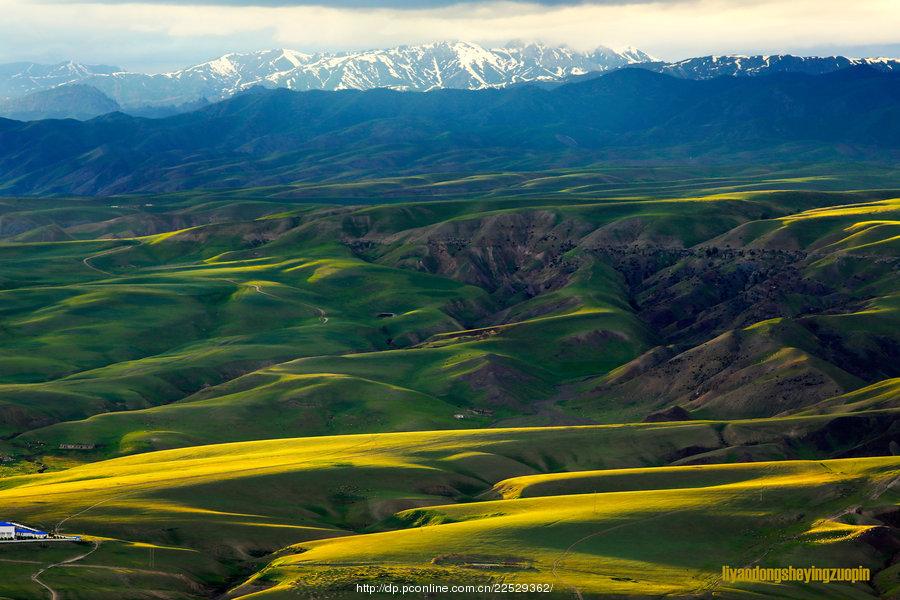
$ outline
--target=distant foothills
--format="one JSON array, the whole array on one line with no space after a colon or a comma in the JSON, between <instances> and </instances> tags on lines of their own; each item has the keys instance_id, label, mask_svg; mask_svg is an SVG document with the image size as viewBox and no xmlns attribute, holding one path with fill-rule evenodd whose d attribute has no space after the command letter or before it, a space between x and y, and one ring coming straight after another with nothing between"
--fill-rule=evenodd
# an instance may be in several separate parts
<instances>
[{"instance_id":1,"label":"distant foothills","mask_svg":"<svg viewBox=\"0 0 900 600\"><path fill-rule=\"evenodd\" d=\"M365 51L330 53L309 53L287 49L228 54L204 63L162 74L133 73L117 66L74 63L42 64L27 62L0 64L0 116L18 120L61 118L88 119L116 111L144 117L162 117L194 110L255 87L282 88L298 91L321 90L367 90L377 88L421 92L443 89L472 90L530 85L552 87L626 67L638 67L685 79L705 80L723 76L752 76L786 72L818 75L861 65L884 71L900 71L900 58L803 57L790 55L706 56L667 63L633 47L614 49L602 46L588 52L578 52L566 47L532 43L514 43L491 49L472 42L456 41Z\"/></svg>"},{"instance_id":2,"label":"distant foothills","mask_svg":"<svg viewBox=\"0 0 900 600\"><path fill-rule=\"evenodd\" d=\"M684 79L639 68L624 68L546 89L531 85L473 91L443 89L424 94L381 89L324 92L255 88L197 110L163 118L143 118L117 112L89 120L0 121L0 195L62 194L101 195L282 185L302 181L423 174L529 171L597 165L750 165L867 162L894 168L900 155L900 73L859 65L820 75L780 73L754 77L720 77L702 80Z\"/></svg>"}]
</instances>

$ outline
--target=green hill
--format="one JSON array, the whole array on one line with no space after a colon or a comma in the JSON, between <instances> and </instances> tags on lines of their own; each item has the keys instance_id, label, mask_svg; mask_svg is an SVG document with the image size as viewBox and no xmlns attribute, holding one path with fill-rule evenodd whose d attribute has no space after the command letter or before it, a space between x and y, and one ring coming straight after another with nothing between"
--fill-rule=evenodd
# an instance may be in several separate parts
<instances>
[{"instance_id":1,"label":"green hill","mask_svg":"<svg viewBox=\"0 0 900 600\"><path fill-rule=\"evenodd\" d=\"M100 549L75 564L51 568L43 580L62 589L91 589L94 598L117 598L114 580L129 580L136 597L206 595L247 573L258 572L228 595L235 598L264 587L263 597L344 593L359 583L385 579L398 582L553 582L559 597L572 593L685 594L724 586L715 579L722 564L742 565L761 559L799 566L860 564L879 572L888 560L881 536L890 535L900 463L896 457L656 468L677 447L712 443L718 436L715 424L669 424L398 433L245 442L156 452L90 464L58 472L5 478L0 499L9 518L67 532L89 532ZM37 566L62 554L45 555L39 547L0 547L0 569L21 572L23 563ZM41 591L21 581L17 598L41 597ZM263 556L290 544L273 559ZM733 423L737 431L754 424Z\"/></svg>"},{"instance_id":2,"label":"green hill","mask_svg":"<svg viewBox=\"0 0 900 600\"><path fill-rule=\"evenodd\" d=\"M787 172L643 167L407 177L111 198L0 198L0 518L85 536L81 543L0 546L0 597L45 599L48 585L63 598L118 599L127 587L131 598L350 597L356 583L553 583L553 597L889 598L898 588L896 563L900 333L897 229L900 191L882 188L896 174L849 166L844 176L823 165ZM864 585L750 586L719 581L722 566L865 566L878 576Z\"/></svg>"}]
</instances>

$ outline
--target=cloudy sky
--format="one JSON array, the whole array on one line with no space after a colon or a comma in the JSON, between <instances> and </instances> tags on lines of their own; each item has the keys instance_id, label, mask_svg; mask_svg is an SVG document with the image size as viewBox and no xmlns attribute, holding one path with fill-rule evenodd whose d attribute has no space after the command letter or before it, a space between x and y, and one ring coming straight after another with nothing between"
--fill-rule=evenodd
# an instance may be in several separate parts
<instances>
[{"instance_id":1,"label":"cloudy sky","mask_svg":"<svg viewBox=\"0 0 900 600\"><path fill-rule=\"evenodd\" d=\"M459 39L497 45L515 39L564 43L581 50L603 45L615 47L632 45L667 60L707 54L756 53L846 54L856 56L900 56L900 0L583 0L502 1L462 0L196 0L196 4L166 0L119 1L27 0L0 0L0 63L24 60L51 62L66 60L117 65L132 70L159 72L201 62L227 52L283 47L309 51L359 49L441 40Z\"/></svg>"}]
</instances>

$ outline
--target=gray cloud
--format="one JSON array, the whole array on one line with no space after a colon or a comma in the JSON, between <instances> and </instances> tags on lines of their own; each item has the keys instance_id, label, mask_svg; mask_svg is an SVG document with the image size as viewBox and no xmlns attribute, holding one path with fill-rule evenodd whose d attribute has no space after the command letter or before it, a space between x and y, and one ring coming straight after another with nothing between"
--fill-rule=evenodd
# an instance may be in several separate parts
<instances>
[{"instance_id":1,"label":"gray cloud","mask_svg":"<svg viewBox=\"0 0 900 600\"><path fill-rule=\"evenodd\" d=\"M357 9L426 10L466 4L483 4L485 0L191 0L187 2L176 0L139 0L145 4L180 5L184 4L241 7L285 7L316 6L339 9ZM505 0L514 4L529 4L550 7L556 7L586 5L604 5L609 6L660 3L672 4L689 0ZM104 4L125 4L132 3L136 0L89 0L93 3ZM46 3L83 3L87 0L45 0Z\"/></svg>"},{"instance_id":2,"label":"gray cloud","mask_svg":"<svg viewBox=\"0 0 900 600\"><path fill-rule=\"evenodd\" d=\"M583 51L602 45L618 47L632 45L661 58L670 60L708 54L761 53L897 55L900 39L896 26L900 15L898 0L856 0L851 11L844 0L661 0L650 2L611 0L578 3L570 0L409 0L339 0L317 5L296 5L311 0L69 0L0 0L0 63L22 60L49 62L72 60L88 63L111 63L129 69L155 72L185 67L231 52L286 47L308 52L375 48L457 39L498 46L512 39L569 45Z\"/></svg>"}]
</instances>

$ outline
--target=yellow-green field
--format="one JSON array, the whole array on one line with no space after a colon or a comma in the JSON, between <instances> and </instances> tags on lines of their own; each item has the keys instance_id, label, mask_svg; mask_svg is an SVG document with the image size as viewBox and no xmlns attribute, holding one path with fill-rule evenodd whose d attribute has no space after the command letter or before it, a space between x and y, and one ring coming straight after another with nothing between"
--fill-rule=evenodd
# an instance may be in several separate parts
<instances>
[{"instance_id":1,"label":"yellow-green field","mask_svg":"<svg viewBox=\"0 0 900 600\"><path fill-rule=\"evenodd\" d=\"M403 511L394 517L410 529L299 544L275 561L259 577L276 582L274 589L254 597L289 597L291 588L315 590L307 581L320 577L336 587L343 582L398 580L454 582L483 579L515 583L552 583L559 596L614 594L634 596L685 596L717 591L740 595L719 577L722 565L764 565L826 566L870 564L872 550L864 540L877 527L868 515L846 515L857 502L863 512L891 506L897 499L896 490L883 494L900 474L900 459L862 459L819 462L761 463L737 466L682 467L669 472L675 487L656 482L655 469L530 476L497 483L511 499ZM802 597L804 591L781 587L773 593ZM515 498L521 491L535 497Z\"/></svg>"},{"instance_id":2,"label":"yellow-green field","mask_svg":"<svg viewBox=\"0 0 900 600\"><path fill-rule=\"evenodd\" d=\"M94 590L69 597L117 598L108 578L122 578L134 586L134 597L190 597L192 590L207 593L244 571L258 571L229 593L233 598L255 589L255 597L319 597L323 594L351 595L357 583L553 583L557 596L609 594L684 596L714 589L736 595L740 590L717 580L721 565L865 566L878 569L884 550L875 543L886 515L896 514L900 458L882 458L616 469L650 460L677 440L701 441L710 425L650 424L645 425L401 433L248 442L156 452L96 463L58 472L4 479L0 500L10 517L68 532L90 533L100 549L81 560L49 569L42 581L68 589ZM15 570L45 562L44 548L0 547L0 568ZM16 586L23 598L41 597L41 591L22 576ZM803 597L801 589L785 585L787 597ZM66 555L57 546L48 559ZM253 559L277 551L276 559Z\"/></svg>"}]
</instances>

